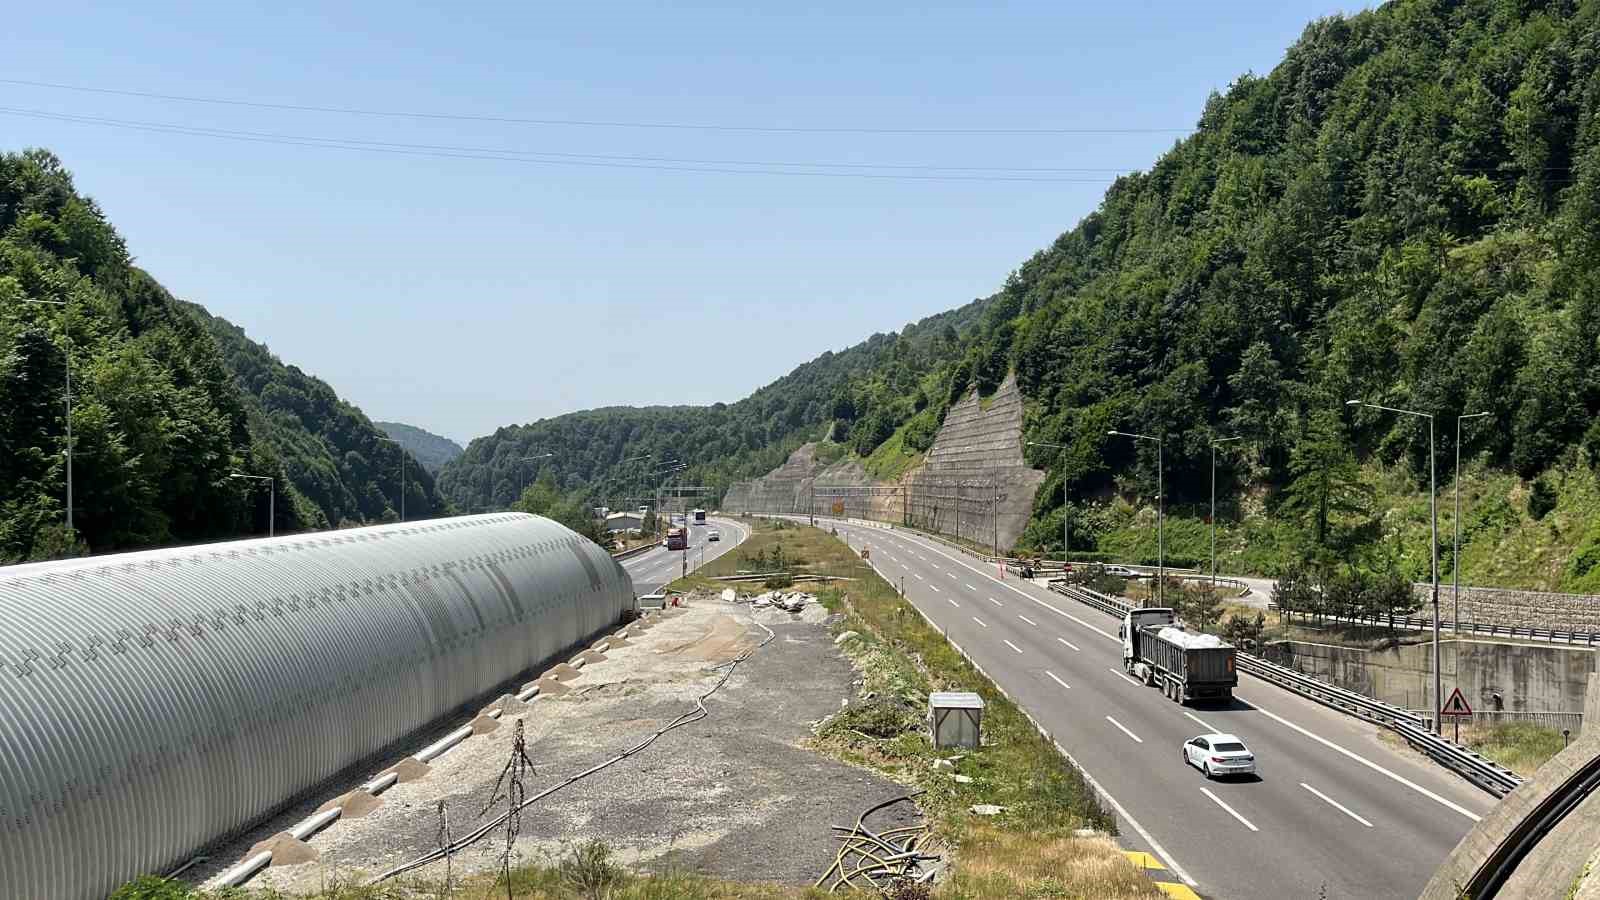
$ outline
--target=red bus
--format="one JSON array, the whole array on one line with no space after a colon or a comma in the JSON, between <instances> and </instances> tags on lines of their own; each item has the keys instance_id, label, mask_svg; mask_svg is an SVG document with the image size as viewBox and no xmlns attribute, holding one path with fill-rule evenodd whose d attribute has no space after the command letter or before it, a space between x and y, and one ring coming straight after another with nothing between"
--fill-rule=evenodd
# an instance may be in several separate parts
<instances>
[{"instance_id":1,"label":"red bus","mask_svg":"<svg viewBox=\"0 0 1600 900\"><path fill-rule=\"evenodd\" d=\"M687 547L687 529L682 527L670 527L667 533L667 550L685 550Z\"/></svg>"}]
</instances>

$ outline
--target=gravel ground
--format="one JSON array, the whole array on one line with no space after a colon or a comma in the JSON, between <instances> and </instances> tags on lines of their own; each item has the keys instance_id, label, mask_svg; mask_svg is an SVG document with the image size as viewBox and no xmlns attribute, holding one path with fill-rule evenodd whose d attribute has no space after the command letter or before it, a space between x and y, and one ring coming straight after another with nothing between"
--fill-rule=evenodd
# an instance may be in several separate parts
<instances>
[{"instance_id":1,"label":"gravel ground","mask_svg":"<svg viewBox=\"0 0 1600 900\"><path fill-rule=\"evenodd\" d=\"M425 777L388 789L374 810L359 818L341 820L309 842L321 858L267 869L250 886L311 891L333 879L367 876L436 848L439 800L444 799L453 834L460 835L504 809L479 817L509 756L516 721L523 721L526 749L537 773L524 781L530 796L639 742L687 710L726 670L713 668L767 637L757 620L777 636L736 669L725 685L706 702L711 717L669 732L652 746L525 809L513 851L513 863L554 861L572 845L595 838L607 842L618 860L644 872L669 868L747 881L811 882L827 867L836 846L827 826L849 824L865 807L906 792L900 784L802 749L813 723L836 710L853 689L854 671L832 642L819 604L795 614L722 602L700 597L581 671L560 697L538 697L522 715L508 715L495 731L470 738L434 761ZM212 855L212 861L193 876L203 881L244 856L253 842L292 826L317 806L312 802ZM504 847L503 827L455 856L456 873L497 870ZM873 818L884 828L913 821L914 810L904 803ZM443 878L442 862L415 872L426 879Z\"/></svg>"}]
</instances>

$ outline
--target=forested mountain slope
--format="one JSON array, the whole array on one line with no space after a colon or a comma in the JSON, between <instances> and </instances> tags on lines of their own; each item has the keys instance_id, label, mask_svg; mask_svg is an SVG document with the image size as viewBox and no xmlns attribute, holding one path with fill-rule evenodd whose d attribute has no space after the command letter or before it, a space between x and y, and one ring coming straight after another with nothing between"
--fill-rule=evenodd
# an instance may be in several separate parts
<instances>
[{"instance_id":1,"label":"forested mountain slope","mask_svg":"<svg viewBox=\"0 0 1600 900\"><path fill-rule=\"evenodd\" d=\"M271 472L278 466L271 448L252 439L242 399L208 336L150 276L131 265L124 243L92 201L78 195L66 170L47 152L0 155L0 561L238 536L266 526L266 499L246 482L228 478L230 471ZM72 386L74 536L65 532L66 456L66 384L69 358Z\"/></svg>"},{"instance_id":2,"label":"forested mountain slope","mask_svg":"<svg viewBox=\"0 0 1600 900\"><path fill-rule=\"evenodd\" d=\"M374 423L390 437L398 442L408 452L431 474L437 475L444 464L461 455L464 449L454 441L421 428L403 423L378 421Z\"/></svg>"},{"instance_id":3,"label":"forested mountain slope","mask_svg":"<svg viewBox=\"0 0 1600 900\"><path fill-rule=\"evenodd\" d=\"M879 334L837 353L827 352L738 402L707 407L613 407L563 415L520 426L509 426L471 442L462 457L446 465L440 475L441 491L462 510L506 508L543 471L562 492L577 493L594 500L616 500L657 484L648 474L672 458L690 464L683 483L710 486L718 497L734 479L764 472L776 466L801 443L824 436L840 422L834 436L869 450L894 433L897 424L922 412L927 425L921 450L932 440L938 396L946 394L945 385L930 379L946 359L959 352L961 335L972 328L988 302L980 300L910 325L896 334ZM521 458L549 453L549 458L527 461ZM650 459L622 462L646 454Z\"/></svg>"},{"instance_id":4,"label":"forested mountain slope","mask_svg":"<svg viewBox=\"0 0 1600 900\"><path fill-rule=\"evenodd\" d=\"M251 340L243 330L193 304L183 304L209 331L243 395L242 400L252 433L275 450L289 481L306 502L295 505L307 527L340 526L397 519L401 506L402 456L404 461L405 512L408 519L440 515L447 507L435 488L434 477L355 406L340 398L327 383L279 360L267 347Z\"/></svg>"},{"instance_id":5,"label":"forested mountain slope","mask_svg":"<svg viewBox=\"0 0 1600 900\"><path fill-rule=\"evenodd\" d=\"M1201 110L1195 131L1143 172L1117 179L1097 210L1013 272L996 295L964 308L966 328L943 344L878 338L835 358L824 357L734 406L703 411L599 411L555 419L478 441L444 481L464 502L504 502L516 484L509 457L550 449L567 486L605 493L614 462L640 452L670 450L700 464L692 480L723 487L727 476L774 469L804 437L836 436L835 453L924 450L949 403L975 388L986 395L1011 371L1028 399L1025 439L1065 444L1067 449L1029 448L1032 463L1049 472L1022 543L1058 547L1065 513L1077 550L1108 542L1129 550L1130 530L1151 531L1139 510L1155 492L1156 447L1106 435L1110 428L1163 436L1167 491L1179 533L1198 521L1210 487L1211 439L1227 437L1219 479L1226 547L1275 547L1249 564L1271 569L1290 556L1325 565L1426 571L1416 494L1428 484L1428 425L1421 419L1345 405L1350 398L1433 414L1440 484L1453 477L1456 415L1485 410L1491 418L1465 424L1463 458L1485 484L1510 485L1468 524L1463 559L1515 581L1501 549L1546 541L1568 585L1600 579L1600 507L1569 507L1547 526L1529 498L1564 484L1554 503L1588 495L1600 440L1600 2L1402 0L1371 11L1314 21L1268 75L1245 74Z\"/></svg>"}]
</instances>

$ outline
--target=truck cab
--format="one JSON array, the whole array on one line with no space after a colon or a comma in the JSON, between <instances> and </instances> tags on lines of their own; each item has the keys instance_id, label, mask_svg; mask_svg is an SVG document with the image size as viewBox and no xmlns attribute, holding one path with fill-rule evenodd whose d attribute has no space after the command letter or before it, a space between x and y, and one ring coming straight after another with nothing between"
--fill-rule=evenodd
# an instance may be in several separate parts
<instances>
[{"instance_id":1,"label":"truck cab","mask_svg":"<svg viewBox=\"0 0 1600 900\"><path fill-rule=\"evenodd\" d=\"M1135 643L1137 638L1135 632L1144 626L1151 625L1162 627L1173 625L1176 621L1176 614L1173 608L1161 607L1134 608L1124 615L1123 623L1119 628L1119 637L1122 642L1123 665L1126 672L1133 675L1138 660Z\"/></svg>"}]
</instances>

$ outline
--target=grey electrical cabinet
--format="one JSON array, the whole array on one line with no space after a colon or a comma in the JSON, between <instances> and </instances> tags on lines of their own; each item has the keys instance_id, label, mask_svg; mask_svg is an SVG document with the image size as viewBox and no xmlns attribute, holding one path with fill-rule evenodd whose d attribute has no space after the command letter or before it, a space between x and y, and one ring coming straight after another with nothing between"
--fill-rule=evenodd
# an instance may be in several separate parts
<instances>
[{"instance_id":1,"label":"grey electrical cabinet","mask_svg":"<svg viewBox=\"0 0 1600 900\"><path fill-rule=\"evenodd\" d=\"M981 745L981 723L984 701L978 694L969 692L932 692L929 696L929 715L933 740L936 748L949 748L954 747L976 749Z\"/></svg>"}]
</instances>

